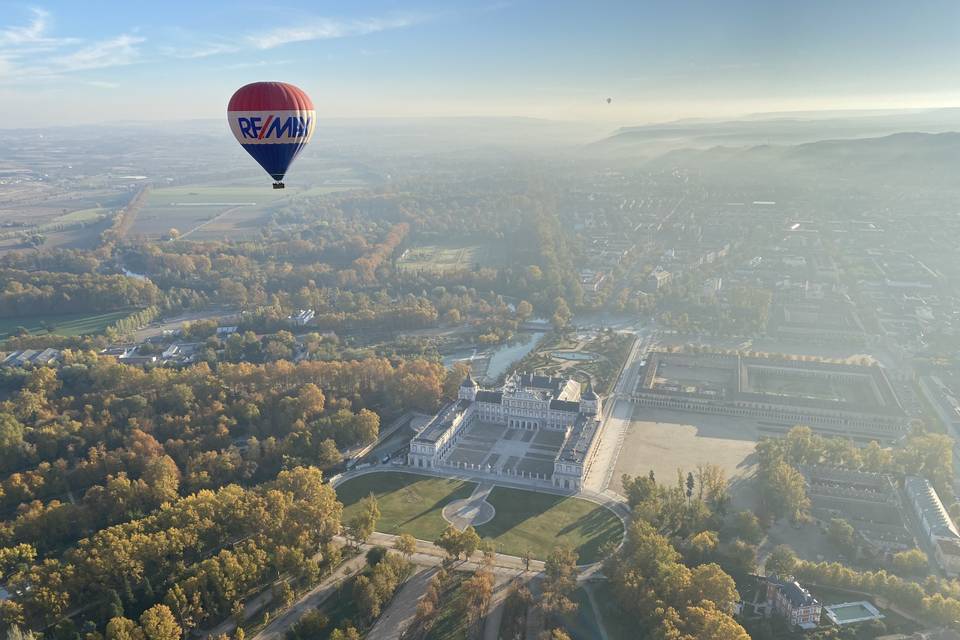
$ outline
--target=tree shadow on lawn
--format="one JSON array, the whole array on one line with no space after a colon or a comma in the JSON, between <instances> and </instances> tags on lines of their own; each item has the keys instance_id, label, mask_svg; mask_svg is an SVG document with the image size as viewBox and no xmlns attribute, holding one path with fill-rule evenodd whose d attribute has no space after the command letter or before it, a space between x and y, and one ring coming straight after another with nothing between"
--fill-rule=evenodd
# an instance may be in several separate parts
<instances>
[{"instance_id":1,"label":"tree shadow on lawn","mask_svg":"<svg viewBox=\"0 0 960 640\"><path fill-rule=\"evenodd\" d=\"M606 543L618 544L623 536L623 525L619 518L607 508L599 505L598 506L572 523L564 527L559 531L559 535L579 534L585 540L576 550L580 557L579 562L583 564L591 561L595 558L599 559L599 553Z\"/></svg>"},{"instance_id":2,"label":"tree shadow on lawn","mask_svg":"<svg viewBox=\"0 0 960 640\"><path fill-rule=\"evenodd\" d=\"M503 490L499 487L495 487L487 498L487 502L494 506L496 513L493 520L476 528L479 535L485 538L497 538L527 521L545 513L567 498L566 496L539 493L516 489ZM527 496L532 498L516 500L512 497L514 493Z\"/></svg>"},{"instance_id":3,"label":"tree shadow on lawn","mask_svg":"<svg viewBox=\"0 0 960 640\"><path fill-rule=\"evenodd\" d=\"M348 508L365 498L372 492L381 503L397 495L399 501L410 503L423 502L416 489L416 485L423 481L437 480L444 481L444 479L431 478L419 475L399 472L381 472L367 476L367 482L357 482L351 487L351 480L338 489L338 499ZM474 483L445 480L451 483L449 492L421 511L402 520L396 527L399 528L434 511L455 500L464 499L470 496L475 488ZM354 480L362 480L365 476L360 476Z\"/></svg>"},{"instance_id":4,"label":"tree shadow on lawn","mask_svg":"<svg viewBox=\"0 0 960 640\"><path fill-rule=\"evenodd\" d=\"M466 483L455 488L445 495L437 500L431 505L425 508L420 512L412 516L400 523L400 526L406 525L435 511L441 512L442 518L442 508L451 502L468 498L474 491L475 485L471 483Z\"/></svg>"},{"instance_id":5,"label":"tree shadow on lawn","mask_svg":"<svg viewBox=\"0 0 960 640\"><path fill-rule=\"evenodd\" d=\"M566 501L577 499L566 496L533 492L517 489L503 489L496 486L486 500L496 508L496 514L493 520L476 528L480 537L498 539L502 536L520 527L527 521L542 515ZM623 529L621 521L606 507L596 505L589 512L550 534L555 538L565 535L584 538L576 549L581 565L599 560L600 550L607 542L618 543L622 537ZM543 556L555 545L555 541L543 550ZM542 529L530 533L534 538L543 533ZM523 535L518 531L513 531L516 535L532 539L530 535Z\"/></svg>"}]
</instances>

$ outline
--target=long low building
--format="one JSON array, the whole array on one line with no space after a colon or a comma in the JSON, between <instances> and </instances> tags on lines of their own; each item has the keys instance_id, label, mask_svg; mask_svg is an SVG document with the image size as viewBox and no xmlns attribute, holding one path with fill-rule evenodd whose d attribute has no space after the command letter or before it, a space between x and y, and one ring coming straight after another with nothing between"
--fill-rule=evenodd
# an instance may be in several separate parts
<instances>
[{"instance_id":1,"label":"long low building","mask_svg":"<svg viewBox=\"0 0 960 640\"><path fill-rule=\"evenodd\" d=\"M579 490L588 471L596 443L602 406L601 398L592 389L582 393L580 384L574 380L530 374L510 375L500 390L481 389L472 377L468 376L460 386L458 399L444 406L434 417L411 441L407 462L411 466L421 468L437 468L447 466L446 459L461 437L474 424L480 422L507 426L512 429L536 431L541 429L563 433L563 441L554 459L552 474L546 480L558 488Z\"/></svg>"},{"instance_id":2,"label":"long low building","mask_svg":"<svg viewBox=\"0 0 960 640\"><path fill-rule=\"evenodd\" d=\"M788 425L805 424L816 430L832 434L869 436L885 440L895 439L906 431L908 420L882 368L878 367L733 355L653 352L648 357L641 373L641 383L631 399L640 406L763 419Z\"/></svg>"},{"instance_id":3,"label":"long low building","mask_svg":"<svg viewBox=\"0 0 960 640\"><path fill-rule=\"evenodd\" d=\"M934 487L924 477L908 476L904 482L904 487L919 524L933 547L938 564L950 576L960 575L960 533L950 517Z\"/></svg>"}]
</instances>

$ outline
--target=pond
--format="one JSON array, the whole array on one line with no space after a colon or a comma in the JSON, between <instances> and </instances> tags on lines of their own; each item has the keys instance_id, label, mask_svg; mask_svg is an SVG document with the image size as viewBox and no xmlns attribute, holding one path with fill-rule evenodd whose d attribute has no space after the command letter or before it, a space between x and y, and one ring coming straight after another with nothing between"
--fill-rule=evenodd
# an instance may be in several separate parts
<instances>
[{"instance_id":1,"label":"pond","mask_svg":"<svg viewBox=\"0 0 960 640\"><path fill-rule=\"evenodd\" d=\"M541 332L519 334L517 340L510 343L491 348L473 348L461 349L445 354L442 358L443 366L450 367L456 362L464 362L471 363L475 360L489 359L485 372L481 366L478 371L475 365L474 371L479 381L483 382L480 378L491 381L495 380L507 372L512 365L534 350L546 334Z\"/></svg>"},{"instance_id":2,"label":"pond","mask_svg":"<svg viewBox=\"0 0 960 640\"><path fill-rule=\"evenodd\" d=\"M546 334L539 332L538 333L526 334L519 341L498 347L492 352L486 375L487 378L492 380L497 379L507 371L511 365L520 360L532 351Z\"/></svg>"}]
</instances>

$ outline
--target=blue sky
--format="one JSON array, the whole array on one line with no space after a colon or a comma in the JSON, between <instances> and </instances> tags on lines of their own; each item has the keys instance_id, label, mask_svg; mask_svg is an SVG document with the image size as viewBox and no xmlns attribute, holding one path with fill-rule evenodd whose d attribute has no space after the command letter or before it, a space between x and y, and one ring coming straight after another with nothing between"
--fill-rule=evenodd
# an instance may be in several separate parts
<instances>
[{"instance_id":1,"label":"blue sky","mask_svg":"<svg viewBox=\"0 0 960 640\"><path fill-rule=\"evenodd\" d=\"M646 2L479 0L472 2L249 2L245 0L85 1L65 0L31 3L3 0L0 21L0 126L109 121L222 117L229 94L245 82L268 79L291 81L311 93L320 117L443 116L525 116L631 124L685 117L720 117L760 111L863 108L960 106L960 3L956 0L873 1L689 0Z\"/></svg>"}]
</instances>

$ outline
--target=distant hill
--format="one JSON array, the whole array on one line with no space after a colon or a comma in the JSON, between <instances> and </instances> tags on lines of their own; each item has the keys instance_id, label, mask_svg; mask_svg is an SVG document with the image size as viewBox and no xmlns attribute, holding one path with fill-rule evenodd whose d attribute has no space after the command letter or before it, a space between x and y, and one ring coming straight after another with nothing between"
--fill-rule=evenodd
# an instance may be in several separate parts
<instances>
[{"instance_id":1,"label":"distant hill","mask_svg":"<svg viewBox=\"0 0 960 640\"><path fill-rule=\"evenodd\" d=\"M702 149L719 146L793 145L831 139L875 138L905 131L940 133L960 130L960 109L934 109L930 110L800 112L756 114L733 120L682 120L658 124L622 128L590 147L594 153L608 153L614 155L646 157L679 148L697 148Z\"/></svg>"},{"instance_id":2,"label":"distant hill","mask_svg":"<svg viewBox=\"0 0 960 640\"><path fill-rule=\"evenodd\" d=\"M714 147L706 150L690 149L668 152L646 163L649 168L665 170L680 168L716 178L731 178L748 175L760 178L806 178L825 181L854 181L863 186L877 185L890 186L941 186L960 187L960 133L950 132L935 134L908 132L873 138L838 140L826 140L796 145L761 145L749 147Z\"/></svg>"}]
</instances>

